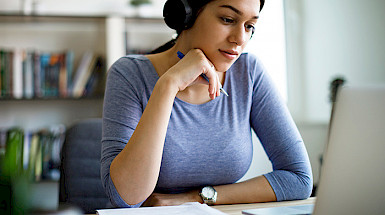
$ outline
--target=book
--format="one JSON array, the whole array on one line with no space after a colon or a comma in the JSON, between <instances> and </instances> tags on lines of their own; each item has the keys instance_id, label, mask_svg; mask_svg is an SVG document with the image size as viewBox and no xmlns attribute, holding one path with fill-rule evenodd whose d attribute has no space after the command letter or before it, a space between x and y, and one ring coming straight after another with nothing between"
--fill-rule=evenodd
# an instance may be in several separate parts
<instances>
[{"instance_id":1,"label":"book","mask_svg":"<svg viewBox=\"0 0 385 215\"><path fill-rule=\"evenodd\" d=\"M7 52L6 50L6 72L5 70L6 74L6 96L7 98L11 98L13 94L13 58L14 53L12 51L8 50Z\"/></svg>"},{"instance_id":2,"label":"book","mask_svg":"<svg viewBox=\"0 0 385 215\"><path fill-rule=\"evenodd\" d=\"M6 136L7 130L3 128L0 128L0 161L1 159L5 154L6 148Z\"/></svg>"},{"instance_id":3,"label":"book","mask_svg":"<svg viewBox=\"0 0 385 215\"><path fill-rule=\"evenodd\" d=\"M2 54L3 56L2 50L0 50L0 98L4 97L3 96L3 68L2 70L3 65L3 61L2 57L3 59Z\"/></svg>"},{"instance_id":4,"label":"book","mask_svg":"<svg viewBox=\"0 0 385 215\"><path fill-rule=\"evenodd\" d=\"M42 149L42 179L51 180L59 180L60 176L60 161L61 163L60 155L60 151L65 139L65 125L54 125L44 130L40 131L40 141Z\"/></svg>"},{"instance_id":5,"label":"book","mask_svg":"<svg viewBox=\"0 0 385 215\"><path fill-rule=\"evenodd\" d=\"M24 84L23 90L23 94L24 98L30 99L33 98L34 94L34 66L33 62L34 60L33 53L30 51L24 50L23 53L23 64L22 68L23 72L23 86Z\"/></svg>"},{"instance_id":6,"label":"book","mask_svg":"<svg viewBox=\"0 0 385 215\"><path fill-rule=\"evenodd\" d=\"M58 88L59 96L63 98L66 97L67 97L68 73L66 66L66 55L67 54L63 53L59 55L59 60L58 58L59 64L59 71L58 84Z\"/></svg>"},{"instance_id":7,"label":"book","mask_svg":"<svg viewBox=\"0 0 385 215\"><path fill-rule=\"evenodd\" d=\"M40 131L40 140L42 157L41 163L42 167L41 178L44 179L49 179L48 173L50 169L50 165L51 155L52 145L51 143L52 135L46 130L42 131Z\"/></svg>"},{"instance_id":8,"label":"book","mask_svg":"<svg viewBox=\"0 0 385 215\"><path fill-rule=\"evenodd\" d=\"M41 179L41 172L42 168L41 157L41 150L40 137L39 133L34 133L31 138L30 149L29 153L28 172L31 180L38 181Z\"/></svg>"},{"instance_id":9,"label":"book","mask_svg":"<svg viewBox=\"0 0 385 215\"><path fill-rule=\"evenodd\" d=\"M48 98L51 97L59 97L59 89L60 77L61 63L60 59L62 54L60 53L50 53L50 55L48 63L44 69L43 71L45 71L45 76L43 81L44 83L44 87L43 89L44 93L44 97Z\"/></svg>"},{"instance_id":10,"label":"book","mask_svg":"<svg viewBox=\"0 0 385 215\"><path fill-rule=\"evenodd\" d=\"M43 97L43 95L41 83L42 76L41 73L41 61L40 52L36 51L35 50L32 54L32 62L34 78L33 77L34 83L34 97Z\"/></svg>"},{"instance_id":11,"label":"book","mask_svg":"<svg viewBox=\"0 0 385 215\"><path fill-rule=\"evenodd\" d=\"M15 49L13 52L13 68L12 66L13 74L12 80L13 82L13 87L12 94L13 98L19 99L23 97L23 73L22 69L23 69L22 65L23 57L23 53L21 49Z\"/></svg>"},{"instance_id":12,"label":"book","mask_svg":"<svg viewBox=\"0 0 385 215\"><path fill-rule=\"evenodd\" d=\"M7 58L7 51L1 49L0 52L0 97L7 97L8 85L8 80L7 63L8 65Z\"/></svg>"},{"instance_id":13,"label":"book","mask_svg":"<svg viewBox=\"0 0 385 215\"><path fill-rule=\"evenodd\" d=\"M29 154L30 149L31 137L32 135L30 131L26 130L24 131L24 135L23 152L23 170L28 170L29 158L30 155Z\"/></svg>"},{"instance_id":14,"label":"book","mask_svg":"<svg viewBox=\"0 0 385 215\"><path fill-rule=\"evenodd\" d=\"M65 60L67 75L67 96L72 95L72 88L73 84L72 81L74 77L73 78L74 71L73 73L74 56L74 52L70 50L69 49L66 53Z\"/></svg>"},{"instance_id":15,"label":"book","mask_svg":"<svg viewBox=\"0 0 385 215\"><path fill-rule=\"evenodd\" d=\"M37 71L38 75L36 78L39 79L40 85L36 87L39 88L40 94L37 95L37 97L45 97L50 96L49 87L50 89L49 83L45 80L48 80L50 76L49 66L51 57L51 54L49 53L41 53L40 58L40 69L41 70Z\"/></svg>"},{"instance_id":16,"label":"book","mask_svg":"<svg viewBox=\"0 0 385 215\"><path fill-rule=\"evenodd\" d=\"M10 50L0 49L0 97L7 98L12 97L13 93L13 66L14 52Z\"/></svg>"},{"instance_id":17,"label":"book","mask_svg":"<svg viewBox=\"0 0 385 215\"><path fill-rule=\"evenodd\" d=\"M89 51L87 51L83 56L81 60L75 75L75 77L73 81L72 95L74 98L78 98L82 96L85 89L86 84L91 74L96 63L97 57L93 52Z\"/></svg>"},{"instance_id":18,"label":"book","mask_svg":"<svg viewBox=\"0 0 385 215\"><path fill-rule=\"evenodd\" d=\"M105 63L103 58L99 56L96 61L96 63L91 74L89 79L85 87L85 89L83 93L83 96L89 97L96 96L94 97L100 96L104 94L105 82L106 75L104 71L105 71Z\"/></svg>"}]
</instances>

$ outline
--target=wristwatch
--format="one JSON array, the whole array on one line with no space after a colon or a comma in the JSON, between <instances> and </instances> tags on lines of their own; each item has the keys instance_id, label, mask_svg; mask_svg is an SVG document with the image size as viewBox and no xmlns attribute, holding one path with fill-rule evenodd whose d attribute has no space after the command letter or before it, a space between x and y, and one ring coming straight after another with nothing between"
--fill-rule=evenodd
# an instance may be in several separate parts
<instances>
[{"instance_id":1,"label":"wristwatch","mask_svg":"<svg viewBox=\"0 0 385 215\"><path fill-rule=\"evenodd\" d=\"M200 195L202 199L205 204L212 205L216 202L217 198L217 191L211 186L206 186L202 188L200 193L198 194Z\"/></svg>"}]
</instances>

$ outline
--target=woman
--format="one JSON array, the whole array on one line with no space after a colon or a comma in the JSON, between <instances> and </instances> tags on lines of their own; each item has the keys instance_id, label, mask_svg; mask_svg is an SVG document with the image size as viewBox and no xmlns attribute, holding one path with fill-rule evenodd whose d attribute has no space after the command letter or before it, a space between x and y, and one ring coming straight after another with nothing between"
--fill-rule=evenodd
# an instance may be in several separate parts
<instances>
[{"instance_id":1,"label":"woman","mask_svg":"<svg viewBox=\"0 0 385 215\"><path fill-rule=\"evenodd\" d=\"M178 205L187 202L198 202L210 204L228 204L303 199L309 197L312 187L312 176L308 156L300 135L286 107L258 59L248 54L241 54L252 35L259 16L259 11L264 1L252 0L168 0L164 9L166 23L177 31L179 35L173 46L159 53L142 56L127 56L118 60L109 70L104 103L101 171L103 184L112 204L117 207L131 207L165 205ZM274 171L240 183L235 183L248 171L252 158L251 128L255 131L272 163ZM191 11L191 17L187 16L186 20L178 18L182 10ZM220 93L222 86L229 96ZM202 77L202 73L208 77L209 83ZM186 55L182 57L177 55L178 51Z\"/></svg>"}]
</instances>

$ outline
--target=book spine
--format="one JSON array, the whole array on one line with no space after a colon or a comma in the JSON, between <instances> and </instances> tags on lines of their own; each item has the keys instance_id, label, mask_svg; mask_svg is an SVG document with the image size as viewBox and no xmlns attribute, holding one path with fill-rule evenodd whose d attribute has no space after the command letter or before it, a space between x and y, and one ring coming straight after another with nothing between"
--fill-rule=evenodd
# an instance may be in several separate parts
<instances>
[{"instance_id":1,"label":"book spine","mask_svg":"<svg viewBox=\"0 0 385 215\"><path fill-rule=\"evenodd\" d=\"M0 97L5 97L6 93L6 76L5 72L6 70L6 61L5 52L4 50L0 50L0 78L1 76L0 85Z\"/></svg>"},{"instance_id":2,"label":"book spine","mask_svg":"<svg viewBox=\"0 0 385 215\"><path fill-rule=\"evenodd\" d=\"M104 60L103 58L99 56L96 61L96 63L91 74L91 76L88 81L86 85L84 95L87 96L99 96L103 94L104 86L103 82L105 77L104 72L105 69L104 64L105 66Z\"/></svg>"},{"instance_id":3,"label":"book spine","mask_svg":"<svg viewBox=\"0 0 385 215\"><path fill-rule=\"evenodd\" d=\"M29 152L28 171L29 177L31 180L35 180L40 178L40 176L38 176L36 177L36 168L37 168L36 165L40 165L41 164L37 164L37 158L39 150L40 150L39 135L38 133L33 133L35 134L31 134L30 150Z\"/></svg>"},{"instance_id":4,"label":"book spine","mask_svg":"<svg viewBox=\"0 0 385 215\"><path fill-rule=\"evenodd\" d=\"M59 95L59 79L60 67L60 63L59 58L60 58L59 54L50 54L49 62L46 69L46 76L44 81L45 85L46 97L58 97Z\"/></svg>"},{"instance_id":5,"label":"book spine","mask_svg":"<svg viewBox=\"0 0 385 215\"><path fill-rule=\"evenodd\" d=\"M68 80L67 75L66 60L66 55L65 53L61 53L59 57L59 85L58 83L59 91L59 96L63 98L67 97L67 84Z\"/></svg>"},{"instance_id":6,"label":"book spine","mask_svg":"<svg viewBox=\"0 0 385 215\"><path fill-rule=\"evenodd\" d=\"M40 55L41 54L36 51L33 52L33 58L32 56L33 61L32 62L33 66L34 78L34 96L37 97L43 97L43 93L41 89L41 70Z\"/></svg>"},{"instance_id":7,"label":"book spine","mask_svg":"<svg viewBox=\"0 0 385 215\"><path fill-rule=\"evenodd\" d=\"M65 64L67 65L65 65L67 72L67 96L72 95L73 78L74 74L73 70L74 60L74 52L72 51L67 51L66 53Z\"/></svg>"},{"instance_id":8,"label":"book spine","mask_svg":"<svg viewBox=\"0 0 385 215\"><path fill-rule=\"evenodd\" d=\"M35 136L37 141L35 146L36 148L35 154L34 156L34 160L32 160L32 164L34 167L33 176L35 181L40 181L42 177L42 149L41 134L37 132L36 136Z\"/></svg>"},{"instance_id":9,"label":"book spine","mask_svg":"<svg viewBox=\"0 0 385 215\"><path fill-rule=\"evenodd\" d=\"M40 72L39 70L40 76L40 85L39 87L41 91L41 97L49 97L49 85L47 81L49 79L50 75L49 70L50 70L49 66L50 60L50 54L48 53L42 53L40 57Z\"/></svg>"},{"instance_id":10,"label":"book spine","mask_svg":"<svg viewBox=\"0 0 385 215\"><path fill-rule=\"evenodd\" d=\"M6 78L7 80L6 85L6 97L8 98L12 98L13 92L13 52L11 51L7 51L6 54Z\"/></svg>"},{"instance_id":11,"label":"book spine","mask_svg":"<svg viewBox=\"0 0 385 215\"><path fill-rule=\"evenodd\" d=\"M13 97L17 99L19 99L23 97L23 79L22 62L23 54L22 50L18 49L16 49L14 50L13 61Z\"/></svg>"},{"instance_id":12,"label":"book spine","mask_svg":"<svg viewBox=\"0 0 385 215\"><path fill-rule=\"evenodd\" d=\"M28 170L28 164L30 153L31 136L31 132L29 131L24 131L24 137L23 154L23 168L25 171Z\"/></svg>"},{"instance_id":13,"label":"book spine","mask_svg":"<svg viewBox=\"0 0 385 215\"><path fill-rule=\"evenodd\" d=\"M5 155L6 147L6 138L7 130L5 129L0 129L0 157L3 157Z\"/></svg>"},{"instance_id":14,"label":"book spine","mask_svg":"<svg viewBox=\"0 0 385 215\"><path fill-rule=\"evenodd\" d=\"M83 56L76 72L73 82L72 96L75 98L80 98L83 94L86 80L88 80L90 74L90 70L94 63L95 59L93 52L89 51L88 50Z\"/></svg>"},{"instance_id":15,"label":"book spine","mask_svg":"<svg viewBox=\"0 0 385 215\"><path fill-rule=\"evenodd\" d=\"M24 82L23 80L24 86L24 93L23 93L25 98L29 99L33 98L34 94L34 76L33 57L33 53L29 51L23 51L23 74Z\"/></svg>"}]
</instances>

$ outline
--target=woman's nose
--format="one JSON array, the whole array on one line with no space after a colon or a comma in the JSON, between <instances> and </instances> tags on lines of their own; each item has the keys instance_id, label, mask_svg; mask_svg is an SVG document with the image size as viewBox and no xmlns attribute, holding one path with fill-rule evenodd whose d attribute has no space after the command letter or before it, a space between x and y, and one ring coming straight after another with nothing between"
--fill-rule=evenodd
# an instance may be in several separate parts
<instances>
[{"instance_id":1,"label":"woman's nose","mask_svg":"<svg viewBox=\"0 0 385 215\"><path fill-rule=\"evenodd\" d=\"M246 41L248 36L248 34L245 30L244 26L240 27L234 28L229 39L229 41L238 45L238 46L242 46Z\"/></svg>"}]
</instances>

